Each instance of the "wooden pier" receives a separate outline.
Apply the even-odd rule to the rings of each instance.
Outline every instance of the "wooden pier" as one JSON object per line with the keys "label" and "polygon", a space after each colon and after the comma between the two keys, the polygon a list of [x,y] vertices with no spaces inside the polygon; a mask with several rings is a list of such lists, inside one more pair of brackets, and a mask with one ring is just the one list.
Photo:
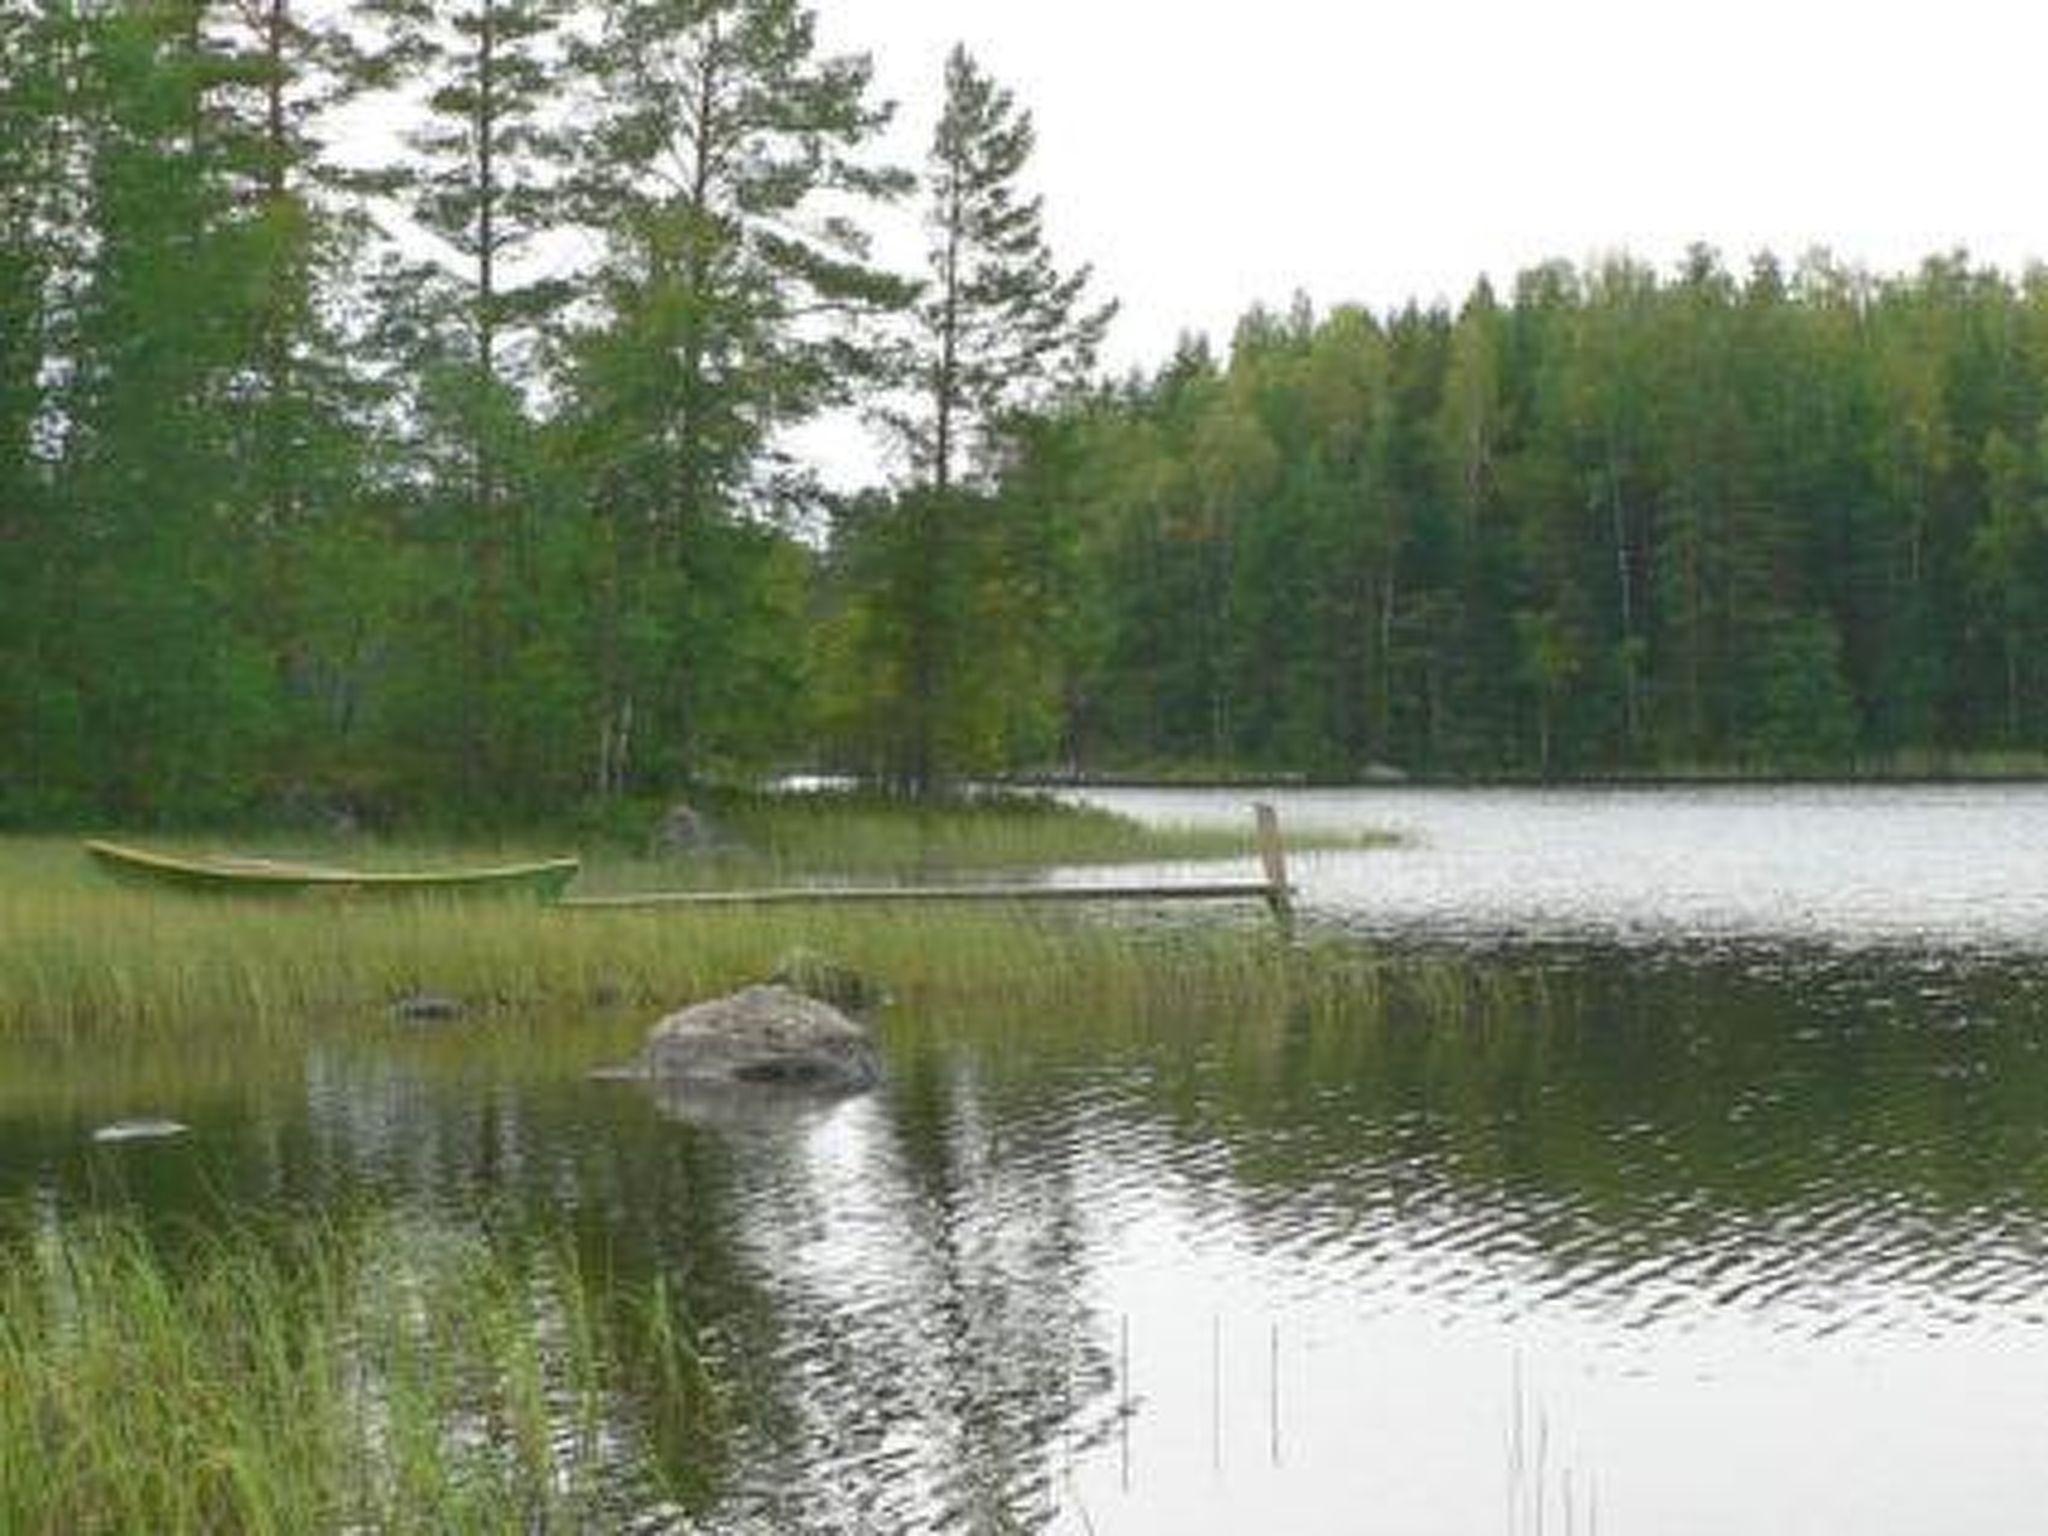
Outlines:
{"label": "wooden pier", "polygon": [[1060,903],[1135,901],[1151,903],[1189,901],[1256,900],[1265,902],[1284,932],[1292,932],[1293,898],[1276,811],[1263,802],[1253,807],[1263,879],[1070,885],[970,883],[930,886],[808,886],[725,890],[652,892],[563,898],[558,905],[576,910],[608,910],[845,904]]}

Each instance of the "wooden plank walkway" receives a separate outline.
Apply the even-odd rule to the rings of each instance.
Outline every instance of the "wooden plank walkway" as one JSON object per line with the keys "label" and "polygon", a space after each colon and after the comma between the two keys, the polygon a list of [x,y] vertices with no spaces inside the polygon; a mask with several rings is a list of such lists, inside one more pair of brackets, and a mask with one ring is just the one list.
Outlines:
{"label": "wooden plank walkway", "polygon": [[1071,885],[1067,886],[975,884],[939,886],[830,886],[658,892],[563,898],[557,905],[574,909],[597,909],[814,904],[1006,902],[1064,902],[1130,900],[1162,901],[1236,899],[1270,899],[1274,890],[1268,882],[1262,880],[1126,885]]}
{"label": "wooden plank walkway", "polygon": [[1066,903],[1129,901],[1158,902],[1229,900],[1264,900],[1284,929],[1291,931],[1293,890],[1289,882],[1277,817],[1270,805],[1254,806],[1263,879],[1251,880],[1058,885],[962,884],[935,886],[846,886],[778,887],[733,890],[667,891],[562,898],[557,905],[576,910],[619,910],[829,904]]}

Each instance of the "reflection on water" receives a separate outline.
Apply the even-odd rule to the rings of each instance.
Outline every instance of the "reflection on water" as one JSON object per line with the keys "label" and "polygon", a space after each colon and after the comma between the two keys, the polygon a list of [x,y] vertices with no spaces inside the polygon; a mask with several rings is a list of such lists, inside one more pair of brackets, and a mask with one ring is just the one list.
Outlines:
{"label": "reflection on water", "polygon": [[[2038,963],[2010,947],[1935,942],[1857,950],[1798,926],[1703,946],[1618,946],[1586,937],[1459,955],[1438,936],[1334,1006],[1318,993],[1269,1018],[1202,1007],[1141,1021],[1073,1018],[992,1033],[973,1017],[887,1019],[888,1086],[868,1099],[771,1116],[679,1112],[631,1083],[584,1081],[582,1067],[617,1056],[617,1032],[556,1025],[588,1049],[533,1067],[476,1032],[428,1042],[399,1032],[211,1074],[132,1063],[124,1088],[92,1085],[89,1060],[0,1061],[0,1188],[50,1216],[127,1202],[166,1218],[240,1203],[288,1213],[389,1205],[453,1227],[510,1224],[569,1237],[593,1274],[666,1278],[727,1392],[721,1431],[678,1428],[660,1444],[699,1530],[1436,1531],[2031,1530],[2048,1489],[2038,1438],[2048,1408],[2048,1017]],[[175,1114],[194,1134],[153,1147],[94,1147],[92,1126],[140,1113]]]}

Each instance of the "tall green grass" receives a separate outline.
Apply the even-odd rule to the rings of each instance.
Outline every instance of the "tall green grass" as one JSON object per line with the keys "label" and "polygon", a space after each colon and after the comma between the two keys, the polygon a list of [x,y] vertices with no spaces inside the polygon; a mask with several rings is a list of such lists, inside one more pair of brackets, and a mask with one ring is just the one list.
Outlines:
{"label": "tall green grass", "polygon": [[[449,993],[479,1011],[547,1012],[559,1018],[621,1007],[673,1006],[766,974],[783,951],[797,944],[824,949],[877,976],[900,997],[1022,987],[1116,987],[1164,941],[1101,909],[1025,914],[992,908],[567,911],[518,901],[492,902],[423,896],[352,900],[344,897],[212,898],[117,885],[92,869],[74,844],[50,839],[0,839],[0,1033],[101,1039],[191,1026],[225,1042],[256,1035],[298,1035],[342,1019],[357,1027],[396,999],[415,992]],[[789,834],[807,869],[872,873],[847,859],[880,858],[901,828],[869,834],[823,809],[775,814],[816,818],[805,838]],[[942,812],[934,843],[956,849],[960,862],[1026,849],[1015,822],[982,823],[973,812]],[[677,883],[665,863],[619,860],[596,871],[600,887]],[[1253,950],[1271,939],[1256,903],[1245,905],[1244,928],[1205,944]],[[1076,845],[1055,838],[1029,845],[1042,855],[1072,856]],[[447,853],[383,851],[385,862],[424,861]],[[1129,824],[1108,817],[1109,837],[1126,839]],[[1067,815],[1046,815],[1045,827],[1067,828]]]}
{"label": "tall green grass", "polygon": [[453,995],[477,1013],[545,1013],[561,1020],[612,1010],[674,1005],[767,976],[784,950],[800,945],[823,950],[874,976],[901,999],[937,999],[991,993],[1109,999],[1138,984],[1171,990],[1200,984],[1186,952],[1201,951],[1206,965],[1255,965],[1277,943],[1261,912],[1248,905],[1245,927],[1180,938],[1067,913],[910,909],[564,911],[520,904],[268,902],[248,905],[108,890],[19,902],[0,894],[0,1030],[71,1039],[121,1039],[139,1031],[192,1030],[227,1041],[376,1023],[390,1002],[415,991]]}
{"label": "tall green grass", "polygon": [[799,874],[846,872],[938,875],[1012,869],[1035,865],[1074,865],[1156,860],[1249,857],[1252,851],[1249,807],[1242,828],[1150,827],[1103,809],[1037,796],[1009,795],[928,803],[895,800],[861,792],[725,796],[707,802],[706,813],[728,843],[695,860],[664,860],[665,864],[700,862],[734,871],[761,869]]}
{"label": "tall green grass", "polygon": [[[1252,858],[1250,790],[1240,826],[1148,825],[1106,809],[1045,796],[1011,793],[916,802],[863,791],[796,793],[725,791],[707,794],[696,806],[706,836],[695,846],[663,851],[656,836],[663,809],[654,803],[626,802],[559,828],[486,839],[279,829],[147,838],[150,846],[194,853],[225,851],[392,870],[579,853],[585,860],[583,891],[817,878],[949,878],[1037,868],[1135,862]],[[1317,830],[1302,847],[1358,847],[1389,840],[1362,827],[1348,834]]]}
{"label": "tall green grass", "polygon": [[[131,1222],[78,1223],[39,1235],[0,1270],[0,1528],[12,1532],[566,1531],[611,1528],[626,1507],[645,1509],[666,1497],[658,1459],[634,1439],[636,1422],[678,1410],[645,1394],[680,1396],[684,1416],[704,1417],[712,1401],[692,1352],[667,1318],[642,1329],[628,1350],[612,1334],[619,1309],[598,1307],[568,1257],[523,1256],[479,1238],[382,1219],[356,1231],[320,1226],[274,1236],[241,1229],[168,1248]],[[665,1348],[673,1359],[626,1382],[620,1360],[647,1356]]]}
{"label": "tall green grass", "polygon": [[[1049,963],[1046,934],[1064,944],[1089,926],[1052,916],[1027,920],[999,912],[845,912],[596,914],[430,898],[201,898],[170,891],[120,888],[88,864],[76,844],[58,839],[0,838],[0,1032],[53,1031],[69,1038],[196,1022],[223,1036],[305,1028],[323,1018],[354,1017],[412,991],[449,992],[475,1005],[563,1011],[680,1000],[761,974],[787,944],[825,945],[897,978],[898,990],[970,969],[987,986]],[[706,804],[722,839],[713,850],[655,858],[626,851],[644,841],[644,826],[619,826],[594,839],[579,890],[596,892],[826,880],[931,879],[1105,861],[1243,857],[1251,874],[1249,814],[1244,829],[1150,829],[1111,813],[1028,796],[921,806],[855,794],[722,796]],[[559,844],[436,846],[271,836],[243,839],[242,851],[312,857],[373,867],[435,867],[561,850]],[[207,841],[187,839],[177,846],[204,852]]]}

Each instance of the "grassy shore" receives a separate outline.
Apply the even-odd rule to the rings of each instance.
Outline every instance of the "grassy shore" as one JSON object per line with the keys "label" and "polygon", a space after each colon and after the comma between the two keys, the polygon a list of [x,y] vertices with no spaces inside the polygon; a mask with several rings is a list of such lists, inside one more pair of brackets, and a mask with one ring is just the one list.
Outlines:
{"label": "grassy shore", "polygon": [[720,882],[755,877],[806,877],[841,874],[924,878],[1042,867],[1252,856],[1249,802],[1241,828],[1149,827],[1106,810],[1039,795],[1005,794],[922,803],[908,802],[852,790],[793,794],[732,794],[709,797],[702,808],[716,840],[700,852],[657,860],[641,857],[649,839],[630,821],[622,859],[598,850],[594,873],[631,884],[651,879]]}
{"label": "grassy shore", "polygon": [[[769,912],[572,912],[513,901],[208,898],[122,887],[102,877],[68,839],[19,838],[0,841],[0,1032],[100,1038],[196,1024],[217,1035],[300,1034],[342,1017],[356,1023],[411,993],[447,994],[472,1008],[572,1015],[613,1008],[674,1004],[763,975],[795,944],[824,949],[889,981],[899,996],[936,996],[1019,987],[1125,985],[1169,939],[1134,932],[1129,912],[1023,915],[998,909],[849,911],[811,907]],[[710,857],[653,858],[601,852],[578,889],[601,892],[682,885],[745,885],[760,879],[869,879],[1106,861],[1241,857],[1250,876],[1250,831],[1153,831],[1111,814],[1027,800],[925,811],[831,797],[787,797],[737,810],[727,824],[738,851]],[[432,866],[528,853],[534,848],[371,845],[315,852],[387,867]],[[255,841],[260,851],[305,852],[276,839]]]}
{"label": "grassy shore", "polygon": [[[221,1037],[303,1035],[341,1022],[358,1025],[408,994],[431,993],[455,998],[474,1011],[576,1014],[677,1003],[766,976],[783,952],[798,945],[824,950],[887,982],[899,998],[932,1000],[978,992],[1116,991],[1156,967],[1174,984],[1187,973],[1185,949],[1249,956],[1272,946],[1255,905],[1242,914],[1251,930],[1219,945],[1121,922],[1114,913],[1012,912],[997,908],[567,911],[521,902],[253,900],[193,898],[59,879],[66,861],[58,849],[0,844],[0,1033],[117,1040],[134,1032],[197,1028]],[[38,865],[51,871],[47,883],[23,880]]]}
{"label": "grassy shore", "polygon": [[[212,834],[106,836],[186,853],[223,850],[383,869],[462,859],[474,862],[581,853],[584,891],[729,884],[850,876],[864,879],[965,877],[1034,868],[1253,857],[1251,791],[1246,791],[1243,820],[1237,827],[1143,824],[1106,809],[1042,794],[1010,791],[916,802],[858,790],[771,792],[710,791],[693,803],[698,836],[664,850],[660,831],[666,808],[654,802],[626,802],[561,824],[508,835],[440,834],[422,828],[341,833],[316,827],[241,827]],[[1387,839],[1364,827],[1349,835],[1319,829],[1301,847],[1370,847]]]}

